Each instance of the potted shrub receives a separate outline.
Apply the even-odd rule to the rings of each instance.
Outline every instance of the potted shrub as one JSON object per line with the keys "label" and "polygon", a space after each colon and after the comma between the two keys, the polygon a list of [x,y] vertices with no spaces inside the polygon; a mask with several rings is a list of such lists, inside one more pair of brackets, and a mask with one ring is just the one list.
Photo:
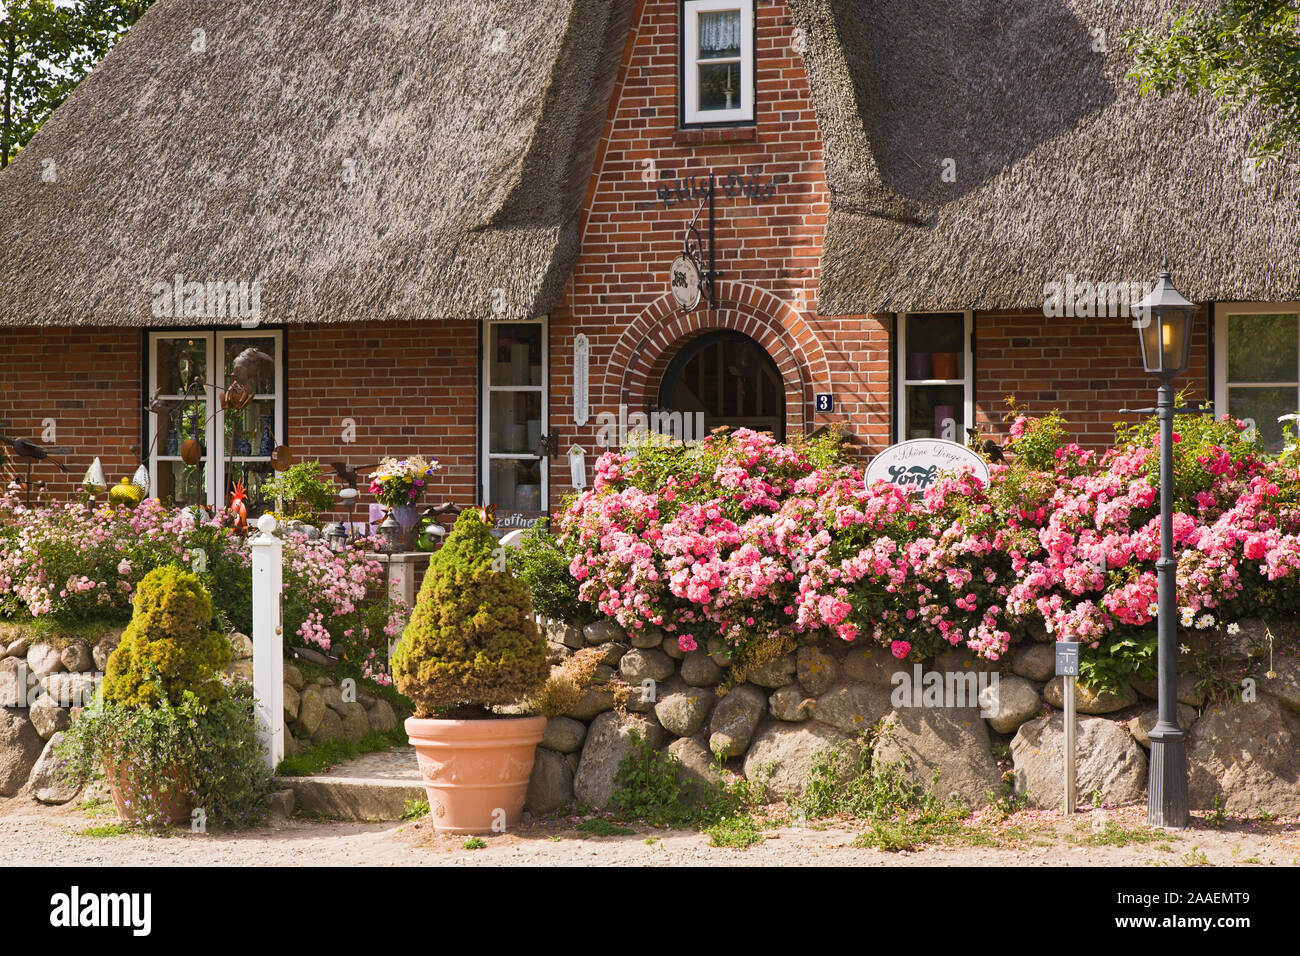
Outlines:
{"label": "potted shrub", "polygon": [[517,704],[539,691],[549,675],[545,643],[531,617],[532,607],[527,587],[508,573],[494,570],[494,539],[477,509],[462,511],[447,541],[431,560],[414,609],[391,661],[394,684],[415,704],[415,715],[404,724],[417,753],[436,830],[459,833],[487,833],[516,821],[522,809],[536,748],[545,731],[545,716],[518,717],[492,712],[491,707]]}
{"label": "potted shrub", "polygon": [[319,525],[321,516],[334,508],[336,492],[332,482],[321,475],[321,462],[313,460],[295,464],[276,474],[261,486],[260,495],[265,500],[276,499],[277,517],[287,522],[296,522],[313,527]]}
{"label": "potted shrub", "polygon": [[232,688],[223,682],[219,673],[232,659],[228,638],[212,627],[213,605],[198,576],[174,565],[155,568],[142,579],[133,600],[133,618],[106,663],[106,675],[100,693],[69,729],[60,747],[71,777],[81,783],[102,769],[120,819],[128,823],[157,824],[190,820],[192,810],[201,809],[210,822],[244,824],[259,821],[270,782],[257,736],[252,697],[246,685]]}

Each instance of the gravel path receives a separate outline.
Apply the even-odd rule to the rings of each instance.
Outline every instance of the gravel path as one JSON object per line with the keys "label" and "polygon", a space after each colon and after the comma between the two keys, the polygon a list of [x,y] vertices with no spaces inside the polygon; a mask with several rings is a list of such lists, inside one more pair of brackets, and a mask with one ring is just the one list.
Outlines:
{"label": "gravel path", "polygon": [[[463,849],[464,838],[435,834],[427,822],[363,824],[292,820],[237,834],[86,835],[84,830],[114,824],[116,818],[102,807],[89,811],[79,806],[43,807],[22,797],[0,801],[0,866],[109,866],[392,865],[511,866],[636,865],[659,866],[728,865],[800,866],[815,865],[1190,865],[1300,865],[1300,822],[1283,821],[1254,825],[1231,823],[1222,830],[1196,829],[1147,842],[1122,845],[1080,846],[1101,820],[1085,812],[1067,829],[1056,813],[1021,811],[994,829],[1032,834],[1012,849],[995,846],[928,847],[914,852],[892,853],[849,846],[862,825],[831,825],[823,829],[783,827],[770,832],[764,843],[746,850],[709,847],[705,834],[637,827],[634,835],[578,838],[575,819],[528,824],[509,834],[485,838],[485,849]],[[1107,811],[1106,821],[1132,827],[1142,818],[1141,806]]]}

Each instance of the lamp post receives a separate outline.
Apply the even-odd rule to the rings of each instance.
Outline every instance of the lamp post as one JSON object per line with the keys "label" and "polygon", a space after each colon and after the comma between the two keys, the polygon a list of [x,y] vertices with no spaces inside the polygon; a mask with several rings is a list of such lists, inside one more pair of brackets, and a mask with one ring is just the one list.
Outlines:
{"label": "lamp post", "polygon": [[1172,526],[1173,492],[1173,438],[1174,402],[1173,379],[1187,368],[1195,307],[1173,286],[1166,261],[1151,293],[1138,303],[1134,326],[1138,329],[1144,368],[1159,378],[1157,413],[1160,429],[1160,495],[1161,551],[1157,564],[1158,588],[1158,722],[1149,734],[1150,744],[1147,823],[1152,827],[1186,828],[1189,816],[1185,732],[1177,722],[1176,568]]}

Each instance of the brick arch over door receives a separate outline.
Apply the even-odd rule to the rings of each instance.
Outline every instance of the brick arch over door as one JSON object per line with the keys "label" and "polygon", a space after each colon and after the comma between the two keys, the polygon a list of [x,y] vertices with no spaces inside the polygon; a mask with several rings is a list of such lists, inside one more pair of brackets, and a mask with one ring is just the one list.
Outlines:
{"label": "brick arch over door", "polygon": [[701,308],[689,314],[680,311],[669,293],[654,301],[625,329],[615,345],[606,372],[603,391],[633,411],[657,404],[661,380],[671,361],[686,342],[709,331],[729,330],[746,334],[764,348],[774,361],[784,383],[786,434],[812,431],[814,394],[818,386],[829,392],[829,365],[822,346],[802,316],[777,296],[753,286],[732,282],[719,282],[716,309]]}

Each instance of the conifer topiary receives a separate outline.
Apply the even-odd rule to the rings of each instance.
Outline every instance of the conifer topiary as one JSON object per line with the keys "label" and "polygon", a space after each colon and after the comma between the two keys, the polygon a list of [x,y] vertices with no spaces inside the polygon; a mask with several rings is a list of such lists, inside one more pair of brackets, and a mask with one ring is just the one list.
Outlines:
{"label": "conifer topiary", "polygon": [[190,690],[202,705],[217,699],[224,690],[217,673],[230,663],[232,653],[228,639],[212,628],[213,610],[212,600],[198,576],[176,566],[162,566],[146,574],[133,597],[134,614],[119,643],[107,660],[103,691],[105,700],[127,707],[155,707],[166,698],[174,706],[179,705],[185,692]]}
{"label": "conifer topiary", "polygon": [[432,558],[410,620],[390,662],[396,687],[416,704],[416,717],[433,717],[439,710],[464,705],[483,707],[518,702],[539,690],[549,675],[545,642],[531,617],[532,605],[527,586],[504,571],[494,570],[493,552],[496,542],[477,510],[462,511],[444,545]]}

